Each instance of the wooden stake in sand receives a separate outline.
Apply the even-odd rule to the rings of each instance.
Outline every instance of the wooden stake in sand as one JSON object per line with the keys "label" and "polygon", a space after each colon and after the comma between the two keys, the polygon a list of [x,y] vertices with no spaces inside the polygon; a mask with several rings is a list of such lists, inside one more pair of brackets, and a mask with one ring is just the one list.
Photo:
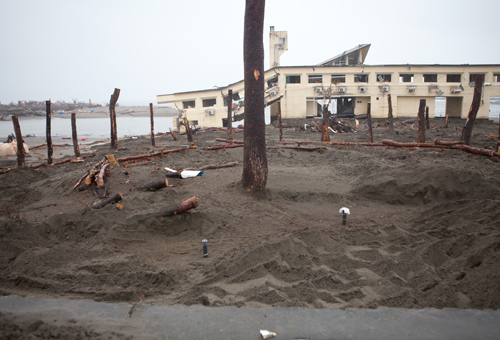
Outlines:
{"label": "wooden stake in sand", "polygon": [[369,142],[372,143],[373,143],[373,133],[372,129],[371,112],[371,103],[368,103],[367,106],[367,122],[369,134]]}
{"label": "wooden stake in sand", "polygon": [[232,89],[229,89],[228,92],[227,103],[228,107],[227,116],[227,139],[231,141],[233,140],[232,118],[232,107],[233,97],[233,93]]}
{"label": "wooden stake in sand", "polygon": [[419,129],[418,136],[418,143],[425,143],[425,113],[426,101],[425,99],[421,99],[420,101],[418,113],[418,125]]}
{"label": "wooden stake in sand", "polygon": [[388,121],[390,134],[393,134],[394,130],[393,118],[393,114],[392,103],[391,94],[388,94]]}
{"label": "wooden stake in sand", "polygon": [[78,142],[77,135],[76,118],[76,114],[74,111],[71,115],[72,133],[72,137],[75,155],[76,157],[80,157],[79,145]]}
{"label": "wooden stake in sand", "polygon": [[120,91],[120,89],[116,88],[115,87],[113,95],[111,95],[109,107],[110,112],[111,134],[111,148],[116,150],[117,148],[118,150],[117,137],[117,129],[116,116],[116,112],[115,107],[119,97]]}
{"label": "wooden stake in sand", "polygon": [[152,147],[155,147],[155,140],[154,125],[154,121],[153,104],[151,103],[149,104],[150,110],[150,115],[151,133],[151,139]]}
{"label": "wooden stake in sand", "polygon": [[462,135],[461,140],[465,142],[466,145],[470,145],[471,142],[472,132],[475,121],[480,104],[481,101],[482,89],[484,82],[484,75],[482,74],[476,76],[475,83],[474,93],[472,103],[469,111],[467,120],[462,130]]}
{"label": "wooden stake in sand", "polygon": [[47,160],[47,164],[52,164],[53,162],[53,147],[51,137],[51,101],[49,100],[50,101],[46,101],[46,132],[47,152],[48,156]]}
{"label": "wooden stake in sand", "polygon": [[12,119],[14,127],[16,137],[17,145],[17,154],[18,166],[20,167],[24,167],[25,165],[25,155],[24,144],[19,123],[18,118],[17,116],[12,116]]}

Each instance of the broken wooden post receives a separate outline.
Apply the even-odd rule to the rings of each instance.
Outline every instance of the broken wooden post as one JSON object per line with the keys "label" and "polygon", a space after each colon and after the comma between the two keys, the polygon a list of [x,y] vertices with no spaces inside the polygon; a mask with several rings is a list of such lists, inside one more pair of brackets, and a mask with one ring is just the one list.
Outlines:
{"label": "broken wooden post", "polygon": [[51,101],[49,100],[47,101],[46,102],[46,134],[47,150],[48,156],[47,160],[47,164],[52,164],[53,162],[53,148],[51,136]]}
{"label": "broken wooden post", "polygon": [[109,107],[110,112],[111,132],[111,148],[116,150],[117,148],[118,150],[117,135],[116,111],[115,109],[116,103],[118,100],[120,92],[120,89],[116,88],[115,87],[113,95],[111,95]]}
{"label": "broken wooden post", "polygon": [[394,130],[393,118],[393,114],[392,103],[391,94],[388,94],[388,121],[390,134],[393,134]]}
{"label": "broken wooden post", "polygon": [[447,112],[445,115],[445,121],[444,128],[448,128],[449,116]]}
{"label": "broken wooden post", "polygon": [[173,128],[169,128],[170,133],[173,138],[174,141],[177,141],[177,138],[176,133],[171,129]]}
{"label": "broken wooden post", "polygon": [[368,103],[367,106],[367,121],[369,136],[369,142],[372,143],[373,143],[373,133],[372,129],[371,112],[371,103]]}
{"label": "broken wooden post", "polygon": [[231,141],[233,140],[232,120],[232,105],[233,99],[232,101],[233,93],[233,92],[230,88],[228,91],[227,103],[228,107],[227,116],[227,139]]}
{"label": "broken wooden post", "polygon": [[470,145],[471,141],[473,126],[474,126],[478,110],[480,105],[483,85],[484,81],[484,75],[476,75],[475,81],[475,85],[473,98],[471,106],[469,111],[467,120],[462,130],[462,135],[461,139],[466,145]]}
{"label": "broken wooden post", "polygon": [[99,209],[110,203],[115,203],[122,200],[123,198],[123,196],[119,193],[116,194],[97,203],[92,206],[93,209]]}
{"label": "broken wooden post", "polygon": [[425,113],[426,101],[425,99],[421,99],[420,101],[418,113],[418,128],[419,126],[418,135],[418,143],[425,143]]}
{"label": "broken wooden post", "polygon": [[152,147],[155,147],[155,140],[154,125],[154,121],[153,104],[151,103],[149,104],[150,110],[151,134],[151,139]]}
{"label": "broken wooden post", "polygon": [[282,122],[281,105],[281,100],[279,100],[278,103],[278,113],[279,131],[279,138],[280,142],[283,141],[283,131]]}
{"label": "broken wooden post", "polygon": [[198,202],[197,198],[193,196],[187,200],[182,202],[181,205],[178,206],[174,208],[171,208],[162,213],[161,212],[161,216],[166,217],[173,216],[187,211],[188,210],[195,208],[198,206]]}
{"label": "broken wooden post", "polygon": [[136,190],[155,191],[164,188],[168,186],[168,181],[166,178],[162,178],[162,179],[151,181],[140,185],[135,187]]}
{"label": "broken wooden post", "polygon": [[425,111],[425,115],[426,129],[428,130],[430,129],[430,125],[429,112],[429,108],[427,105]]}
{"label": "broken wooden post", "polygon": [[497,148],[497,152],[500,153],[500,112],[499,115],[499,131],[498,135]]}
{"label": "broken wooden post", "polygon": [[188,142],[192,143],[193,141],[192,131],[190,127],[189,122],[186,115],[185,117],[184,115],[184,125],[186,130],[187,138]]}
{"label": "broken wooden post", "polygon": [[78,145],[77,133],[76,118],[76,114],[74,111],[71,115],[72,135],[72,139],[74,148],[74,152],[76,157],[80,157],[79,144]]}
{"label": "broken wooden post", "polygon": [[242,184],[245,189],[257,192],[264,192],[267,182],[268,170],[265,139],[265,133],[264,68],[263,31],[265,5],[265,1],[257,0],[246,0],[244,27],[244,75],[245,99],[244,122],[245,126],[244,131],[244,141],[243,164]]}
{"label": "broken wooden post", "polygon": [[16,137],[17,145],[17,156],[18,166],[21,167],[25,167],[25,157],[24,142],[22,136],[18,118],[17,116],[12,116],[12,119],[14,127]]}
{"label": "broken wooden post", "polygon": [[329,124],[330,116],[328,108],[328,104],[324,104],[323,106],[322,113],[323,117],[322,122],[322,136],[321,141],[330,141],[328,126],[329,128]]}

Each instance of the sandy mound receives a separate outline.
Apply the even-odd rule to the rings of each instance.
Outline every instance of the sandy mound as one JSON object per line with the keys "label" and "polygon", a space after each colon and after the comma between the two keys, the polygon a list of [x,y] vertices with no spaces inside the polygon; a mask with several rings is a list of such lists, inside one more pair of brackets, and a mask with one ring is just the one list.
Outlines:
{"label": "sandy mound", "polygon": [[[500,190],[499,165],[481,156],[468,155],[456,150],[393,150],[359,147],[332,147],[322,151],[302,152],[285,149],[268,149],[269,168],[268,190],[265,196],[256,197],[240,189],[242,148],[220,151],[191,150],[151,161],[148,165],[129,168],[115,167],[106,182],[109,193],[123,193],[125,209],[119,211],[112,204],[96,211],[88,208],[97,200],[90,190],[71,190],[79,178],[106,154],[111,153],[108,145],[93,147],[97,155],[85,162],[38,169],[18,169],[0,176],[1,203],[0,230],[0,293],[11,294],[94,299],[100,301],[138,301],[133,289],[140,294],[147,291],[146,302],[156,304],[200,304],[214,306],[301,306],[309,308],[388,307],[422,308],[426,307],[499,308],[500,252]],[[204,176],[187,179],[168,179],[173,186],[153,193],[131,190],[135,185],[165,176],[164,166],[182,168],[227,163],[239,160],[240,166],[206,171]],[[120,140],[118,157],[151,152],[149,138]],[[162,217],[158,213],[192,196],[198,197],[200,207],[180,216]],[[474,146],[485,147],[497,143],[487,136],[495,133],[497,126],[484,123],[474,128]],[[456,121],[450,129],[433,128],[428,133],[428,139],[458,140],[462,122]],[[225,132],[206,132],[195,137],[196,146],[208,146],[225,137]],[[417,128],[401,127],[389,138],[399,141],[416,141]],[[318,140],[320,134],[286,129],[286,140]],[[362,127],[359,133],[334,135],[331,139],[339,141],[367,141],[366,128]],[[171,150],[186,142],[174,142],[168,137],[159,137],[156,142]],[[269,145],[278,145],[278,130],[268,126],[267,135]],[[338,211],[344,205],[352,211],[344,227]],[[209,258],[202,258],[202,238],[209,239]],[[386,127],[375,130],[375,141],[388,137]],[[2,160],[1,167],[15,166],[15,160]]]}

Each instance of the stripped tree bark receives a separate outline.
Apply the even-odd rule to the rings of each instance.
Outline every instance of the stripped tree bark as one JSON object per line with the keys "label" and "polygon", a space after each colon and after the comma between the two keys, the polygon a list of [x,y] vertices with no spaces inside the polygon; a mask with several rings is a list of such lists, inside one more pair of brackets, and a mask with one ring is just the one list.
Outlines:
{"label": "stripped tree bark", "polygon": [[150,113],[151,131],[151,139],[152,147],[155,147],[155,141],[154,124],[154,120],[153,105],[151,102],[149,105],[150,109]]}
{"label": "stripped tree bark", "polygon": [[419,129],[418,136],[418,143],[425,143],[425,113],[426,101],[425,99],[421,99],[420,101],[418,113],[418,125]]}
{"label": "stripped tree bark", "polygon": [[367,106],[367,122],[369,134],[369,142],[372,143],[373,143],[373,134],[371,116],[371,103],[368,103]]}
{"label": "stripped tree bark", "polygon": [[263,38],[263,29],[265,6],[265,0],[246,0],[244,31],[244,75],[245,97],[245,108],[244,117],[245,121],[244,138],[244,149],[242,183],[243,187],[249,190],[256,191],[264,191],[267,183],[268,168],[267,161],[265,141],[264,89],[264,61]]}
{"label": "stripped tree bark", "polygon": [[388,118],[389,130],[390,134],[393,134],[394,130],[393,115],[392,103],[391,94],[388,94]]}
{"label": "stripped tree bark", "polygon": [[25,157],[24,142],[22,136],[18,118],[17,116],[12,116],[12,119],[14,127],[16,137],[17,145],[17,157],[18,167],[24,167],[25,165]]}
{"label": "stripped tree bark", "polygon": [[474,93],[472,103],[469,111],[467,120],[462,130],[462,135],[461,139],[466,145],[470,145],[471,141],[473,126],[474,126],[478,110],[480,105],[482,92],[482,88],[484,83],[484,75],[476,75]]}
{"label": "stripped tree bark", "polygon": [[76,113],[74,111],[71,115],[72,133],[72,138],[75,156],[78,157],[80,157],[79,145],[78,143],[77,134],[76,117]]}
{"label": "stripped tree bark", "polygon": [[51,136],[51,104],[50,100],[46,102],[46,132],[47,152],[47,156],[48,154],[47,160],[47,164],[52,164],[53,160],[53,148]]}
{"label": "stripped tree bark", "polygon": [[233,93],[232,89],[229,89],[228,92],[227,103],[228,107],[227,116],[227,139],[229,140],[233,140],[232,118],[232,103]]}
{"label": "stripped tree bark", "polygon": [[119,97],[120,91],[120,89],[116,88],[115,87],[113,95],[111,95],[109,107],[110,111],[111,133],[111,148],[116,150],[117,148],[118,150],[117,134],[116,117],[116,112],[115,107]]}

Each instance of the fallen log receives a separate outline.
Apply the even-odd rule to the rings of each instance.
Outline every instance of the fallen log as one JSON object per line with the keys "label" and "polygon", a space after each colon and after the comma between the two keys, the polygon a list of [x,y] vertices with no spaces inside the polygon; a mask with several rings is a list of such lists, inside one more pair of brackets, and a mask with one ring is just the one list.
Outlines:
{"label": "fallen log", "polygon": [[473,147],[466,145],[451,145],[450,148],[452,149],[456,149],[473,154],[486,156],[495,157],[500,157],[500,153],[487,149],[482,149]]}
{"label": "fallen log", "polygon": [[178,152],[185,151],[189,149],[196,149],[197,147],[192,145],[189,147],[187,147],[170,150],[164,150],[159,152],[134,156],[118,158],[117,161],[120,162],[128,161],[133,160],[145,159],[159,156]]}
{"label": "fallen log", "polygon": [[97,203],[92,206],[93,209],[99,209],[111,203],[115,203],[122,200],[123,198],[123,196],[119,193],[116,194]]}
{"label": "fallen log", "polygon": [[81,162],[86,158],[93,157],[96,155],[93,153],[91,154],[83,155],[83,156],[65,159],[51,164],[47,164],[43,162],[35,165],[31,165],[28,167],[35,169],[37,169],[41,167],[52,166],[59,165],[67,163],[76,163]]}
{"label": "fallen log", "polygon": [[177,215],[187,211],[188,210],[195,208],[198,206],[198,202],[197,198],[194,196],[184,201],[180,205],[174,208],[169,209],[160,214],[162,215],[160,216],[167,217]]}
{"label": "fallen log", "polygon": [[135,190],[154,191],[164,188],[168,186],[168,181],[166,178],[162,178],[162,179],[151,181],[135,187]]}
{"label": "fallen log", "polygon": [[240,140],[232,140],[220,138],[216,138],[215,140],[220,142],[224,142],[232,144],[244,144],[244,141]]}
{"label": "fallen log", "polygon": [[239,163],[236,161],[234,162],[224,164],[214,165],[208,165],[200,167],[199,170],[202,171],[210,169],[216,169],[228,167],[232,167],[237,165]]}
{"label": "fallen log", "polygon": [[201,150],[211,151],[212,150],[224,150],[230,148],[234,148],[241,147],[245,146],[242,144],[227,144],[225,145],[217,145],[210,147],[201,148]]}
{"label": "fallen log", "polygon": [[448,145],[446,146],[455,145],[462,145],[465,143],[462,141],[441,141],[437,139],[434,139],[434,144],[439,145]]}
{"label": "fallen log", "polygon": [[293,149],[299,151],[313,151],[326,149],[326,147],[320,146],[309,147],[293,146],[269,146],[268,149]]}
{"label": "fallen log", "polygon": [[397,142],[389,140],[382,140],[382,144],[391,146],[396,147],[406,148],[410,147],[415,148],[448,148],[448,146],[446,145],[438,145],[430,143],[413,143],[415,142],[405,143]]}
{"label": "fallen log", "polygon": [[5,174],[11,171],[13,169],[9,168],[5,168],[7,169],[0,169],[0,174]]}

